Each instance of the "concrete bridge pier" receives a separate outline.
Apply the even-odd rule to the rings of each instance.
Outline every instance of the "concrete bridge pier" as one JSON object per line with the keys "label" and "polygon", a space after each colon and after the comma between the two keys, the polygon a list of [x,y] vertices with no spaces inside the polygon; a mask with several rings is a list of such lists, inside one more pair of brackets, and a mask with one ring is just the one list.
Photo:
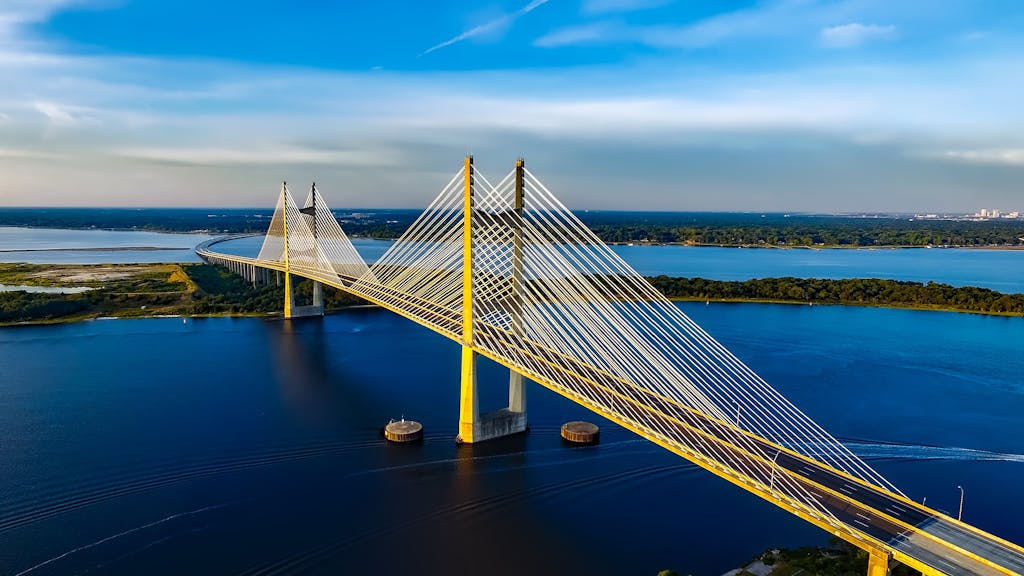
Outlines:
{"label": "concrete bridge pier", "polygon": [[324,312],[323,299],[323,290],[322,283],[315,281],[313,283],[313,301],[311,305],[297,306],[295,304],[294,292],[290,273],[286,272],[284,275],[285,289],[284,318],[288,319],[319,316],[323,316]]}
{"label": "concrete bridge pier", "polygon": [[323,286],[321,282],[315,281],[313,283],[313,307],[319,307],[322,316],[323,310]]}
{"label": "concrete bridge pier", "polygon": [[525,432],[527,428],[527,420],[525,408],[525,383],[522,374],[510,371],[509,395],[509,405],[504,408],[480,414],[477,392],[477,377],[476,373],[477,353],[468,346],[462,346],[462,356],[459,434],[456,439],[456,443],[475,443]]}

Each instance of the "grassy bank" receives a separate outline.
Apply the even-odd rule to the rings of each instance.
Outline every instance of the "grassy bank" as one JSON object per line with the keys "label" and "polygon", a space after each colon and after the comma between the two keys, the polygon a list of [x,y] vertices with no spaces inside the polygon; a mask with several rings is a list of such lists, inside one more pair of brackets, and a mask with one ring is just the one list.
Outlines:
{"label": "grassy bank", "polygon": [[[254,286],[223,268],[200,264],[53,265],[16,264],[0,264],[0,284],[54,287],[88,287],[92,290],[75,294],[36,293],[20,291],[0,292],[0,325],[67,322],[102,317],[147,317],[165,315],[198,316],[267,316],[280,313],[284,296],[282,286]],[[363,302],[357,298],[325,287],[325,307],[335,309]],[[296,281],[294,286],[297,302],[311,300],[312,282]]]}

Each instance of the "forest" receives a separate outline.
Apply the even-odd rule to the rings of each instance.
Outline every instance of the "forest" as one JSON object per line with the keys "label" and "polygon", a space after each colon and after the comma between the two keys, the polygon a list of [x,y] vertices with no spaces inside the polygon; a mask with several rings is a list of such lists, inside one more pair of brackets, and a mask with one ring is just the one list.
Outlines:
{"label": "forest", "polygon": [[[699,245],[775,247],[818,246],[853,247],[901,246],[906,247],[941,246],[1024,246],[1024,219],[1001,219],[984,221],[921,219],[897,215],[851,216],[792,214],[590,211],[575,213],[602,241],[616,243],[675,243]],[[270,209],[144,209],[0,208],[0,226],[20,226],[56,228],[138,230],[171,232],[258,233],[267,231],[272,213]],[[333,211],[343,229],[352,237],[391,239],[400,236],[419,214],[418,210],[397,210]]]}
{"label": "forest", "polygon": [[754,301],[836,304],[934,309],[999,314],[1024,315],[1024,294],[1004,294],[990,289],[975,287],[959,287],[933,282],[923,283],[869,278],[863,279],[809,279],[788,277],[756,279],[744,281],[721,281],[692,278],[658,276],[647,279],[667,298],[681,300]]}

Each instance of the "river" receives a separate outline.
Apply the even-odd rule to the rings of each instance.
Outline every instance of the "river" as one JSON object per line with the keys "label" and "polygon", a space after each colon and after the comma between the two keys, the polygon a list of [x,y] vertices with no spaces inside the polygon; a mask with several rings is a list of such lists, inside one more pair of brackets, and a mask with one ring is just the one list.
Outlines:
{"label": "river", "polygon": [[[383,310],[353,310],[324,318],[291,322],[251,319],[149,319],[1,329],[0,342],[0,574],[358,574],[371,572],[529,574],[654,574],[664,567],[699,576],[719,574],[769,547],[823,544],[824,533],[535,385],[528,386],[531,431],[523,436],[462,448],[453,445],[458,411],[458,349],[443,338]],[[848,307],[679,303],[682,308],[819,423],[845,441],[911,497],[955,513],[961,484],[966,489],[965,520],[1017,542],[1024,542],[1024,378],[1024,323],[1018,318]],[[619,245],[614,249],[642,273],[737,279],[766,276],[881,277],[978,285],[1024,293],[1023,252],[986,250],[766,250]],[[208,237],[194,235],[0,228],[0,254],[0,260],[79,263],[195,260],[188,247]],[[425,423],[426,441],[414,446],[386,446],[378,431],[390,419],[405,416]],[[557,435],[561,422],[583,418],[603,425],[600,446],[565,448]],[[506,373],[485,361],[480,372],[483,408],[502,403]],[[354,244],[369,261],[378,258],[391,243],[357,238]],[[261,239],[249,238],[217,246],[241,254],[256,254]],[[85,251],[80,248],[156,247],[176,250]]]}
{"label": "river", "polygon": [[70,264],[178,262],[200,262],[191,248],[213,236],[203,234],[179,234],[139,231],[117,231],[94,229],[53,229],[0,226],[0,262],[20,262]]}
{"label": "river", "polygon": [[[710,247],[619,245],[611,248],[642,274],[697,277],[719,280],[742,280],[767,277],[861,278],[868,277],[924,282],[936,281],[958,286],[978,286],[1011,293],[1024,293],[1024,250],[958,249],[750,249]],[[199,262],[190,248],[211,237],[207,235],[95,230],[65,230],[0,227],[0,262],[70,263]],[[262,237],[250,237],[217,244],[217,250],[238,255],[256,256],[262,244]],[[380,257],[393,242],[358,238],[353,243],[364,259],[371,263]],[[161,250],[146,250],[156,246]]]}
{"label": "river", "polygon": [[[470,447],[454,445],[458,405],[458,348],[446,339],[383,310],[367,309],[299,321],[247,319],[151,319],[3,329],[0,337],[0,574],[360,574],[381,572],[425,574],[655,574],[664,567],[699,576],[719,574],[769,547],[823,544],[826,534],[534,384],[528,385],[529,434]],[[1010,540],[1024,542],[1024,447],[1024,323],[1018,318],[867,308],[681,303],[682,308],[827,429],[847,442],[911,497],[955,513],[961,484],[967,490],[963,518]],[[385,445],[379,430],[390,419],[404,416],[424,422],[427,439],[420,445]],[[557,432],[561,422],[584,418],[602,425],[602,444],[583,448],[563,447]],[[485,361],[481,369],[481,406],[496,407],[504,400],[507,372]]]}

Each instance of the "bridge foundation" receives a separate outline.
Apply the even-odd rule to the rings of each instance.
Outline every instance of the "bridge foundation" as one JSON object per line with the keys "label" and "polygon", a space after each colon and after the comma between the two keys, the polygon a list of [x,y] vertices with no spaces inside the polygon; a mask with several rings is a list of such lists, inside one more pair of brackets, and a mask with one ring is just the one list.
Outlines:
{"label": "bridge foundation", "polygon": [[525,409],[525,388],[522,375],[514,372],[510,376],[509,403],[508,407],[481,414],[479,410],[476,372],[477,354],[471,347],[462,346],[462,355],[460,414],[459,431],[456,443],[476,443],[520,433],[527,431],[527,421]]}
{"label": "bridge foundation", "polygon": [[284,318],[288,319],[308,317],[323,316],[324,312],[323,299],[323,292],[322,283],[315,281],[313,283],[313,301],[312,305],[300,306],[295,305],[294,291],[292,288],[291,274],[286,272],[284,275],[285,290],[284,313]]}

